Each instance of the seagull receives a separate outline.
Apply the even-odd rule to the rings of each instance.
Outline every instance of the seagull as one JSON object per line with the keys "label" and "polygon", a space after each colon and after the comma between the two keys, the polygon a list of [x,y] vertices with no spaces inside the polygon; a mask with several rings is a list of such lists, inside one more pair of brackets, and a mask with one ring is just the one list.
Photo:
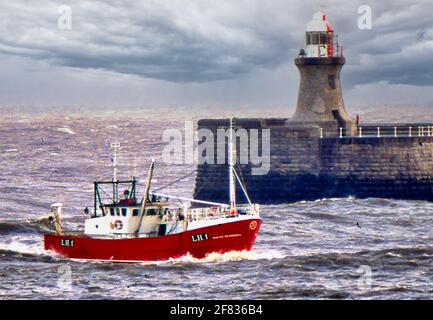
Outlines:
{"label": "seagull", "polygon": [[361,225],[360,227],[359,222],[356,222],[356,226],[361,229]]}

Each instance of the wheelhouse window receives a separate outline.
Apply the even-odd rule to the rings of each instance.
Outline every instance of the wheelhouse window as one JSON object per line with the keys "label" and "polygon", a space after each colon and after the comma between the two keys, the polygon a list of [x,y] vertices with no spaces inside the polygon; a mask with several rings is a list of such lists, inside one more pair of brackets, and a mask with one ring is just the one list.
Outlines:
{"label": "wheelhouse window", "polygon": [[126,217],[127,215],[127,208],[121,208],[122,216]]}
{"label": "wheelhouse window", "polygon": [[119,208],[115,208],[116,216],[120,216],[120,209]]}
{"label": "wheelhouse window", "polygon": [[157,209],[153,208],[148,209],[146,211],[146,215],[150,216],[157,215]]}
{"label": "wheelhouse window", "polygon": [[110,215],[113,216],[115,215],[114,208],[112,207],[108,208],[110,209]]}
{"label": "wheelhouse window", "polygon": [[138,216],[140,211],[138,210],[140,209],[133,209],[132,215],[134,216]]}

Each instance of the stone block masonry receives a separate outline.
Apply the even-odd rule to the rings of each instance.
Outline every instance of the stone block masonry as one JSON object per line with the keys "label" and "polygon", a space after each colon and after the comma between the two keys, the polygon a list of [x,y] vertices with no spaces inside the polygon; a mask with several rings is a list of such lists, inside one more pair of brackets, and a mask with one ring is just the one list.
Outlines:
{"label": "stone block masonry", "polygon": [[[260,203],[283,203],[304,200],[313,200],[325,198],[354,196],[359,198],[372,197],[431,200],[433,192],[433,136],[389,136],[347,137],[339,138],[337,134],[333,137],[320,138],[320,126],[287,126],[287,119],[235,119],[236,128],[248,128],[270,129],[270,171],[265,175],[251,175],[251,164],[237,166],[253,201]],[[203,164],[198,166],[194,198],[222,202],[228,202],[228,167],[223,164]],[[219,128],[227,128],[228,120],[200,120],[197,128],[206,128],[214,132]],[[238,187],[237,194],[239,202],[247,202]]]}

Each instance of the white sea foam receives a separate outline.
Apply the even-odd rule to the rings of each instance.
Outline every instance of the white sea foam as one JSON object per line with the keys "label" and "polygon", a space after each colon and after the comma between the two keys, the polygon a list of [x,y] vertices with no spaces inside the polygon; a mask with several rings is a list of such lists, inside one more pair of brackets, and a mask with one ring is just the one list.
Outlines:
{"label": "white sea foam", "polygon": [[401,255],[396,253],[390,252],[386,252],[385,256],[394,257],[401,257]]}
{"label": "white sea foam", "polygon": [[191,263],[220,263],[233,261],[252,260],[264,260],[281,259],[286,257],[286,255],[280,251],[276,250],[265,250],[263,251],[253,250],[251,251],[234,251],[223,253],[209,253],[206,257],[199,259],[194,257],[189,254],[185,256],[175,259],[169,259],[168,263],[178,264]]}
{"label": "white sea foam", "polygon": [[221,263],[233,261],[252,260],[250,261],[261,260],[284,259],[287,255],[277,250],[266,250],[264,251],[233,251],[221,254],[222,253],[210,253],[205,257],[200,259],[196,258],[189,254],[178,258],[160,261],[146,261],[106,260],[72,259],[77,262],[88,263],[97,263],[97,264],[122,262],[120,263],[135,263],[147,266],[150,265],[173,265],[190,264]]}
{"label": "white sea foam", "polygon": [[104,128],[108,129],[112,129],[119,130],[121,129],[116,125],[109,125]]}
{"label": "white sea foam", "polygon": [[68,133],[69,134],[73,135],[77,134],[71,129],[66,127],[63,127],[55,129],[60,132]]}
{"label": "white sea foam", "polygon": [[31,244],[23,241],[23,239],[18,239],[14,238],[9,242],[4,243],[0,243],[0,250],[9,251],[18,253],[22,254],[39,255],[43,255],[46,253],[42,245],[42,241],[39,242],[41,243],[33,243]]}

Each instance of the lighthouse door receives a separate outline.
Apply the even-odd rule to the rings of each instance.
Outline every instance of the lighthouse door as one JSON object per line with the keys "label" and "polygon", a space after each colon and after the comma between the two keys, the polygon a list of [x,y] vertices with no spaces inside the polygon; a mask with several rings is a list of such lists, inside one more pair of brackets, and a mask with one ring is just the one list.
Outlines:
{"label": "lighthouse door", "polygon": [[345,126],[345,122],[342,116],[341,115],[339,110],[332,110],[332,113],[335,120],[337,120],[339,128],[343,128],[343,135],[345,135],[345,130],[346,130]]}
{"label": "lighthouse door", "polygon": [[327,55],[327,49],[325,45],[320,45],[319,48],[319,57],[326,57]]}

